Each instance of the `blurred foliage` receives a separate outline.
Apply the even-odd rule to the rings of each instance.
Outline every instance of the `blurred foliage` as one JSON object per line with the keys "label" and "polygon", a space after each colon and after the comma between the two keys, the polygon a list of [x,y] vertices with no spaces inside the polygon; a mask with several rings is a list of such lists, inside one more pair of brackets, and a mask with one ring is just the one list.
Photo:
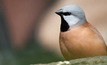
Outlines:
{"label": "blurred foliage", "polygon": [[45,50],[38,45],[38,43],[33,40],[27,45],[27,46],[25,50],[16,52],[15,51],[16,57],[19,61],[21,64],[22,65],[27,65],[41,63],[46,63],[53,62],[60,61],[63,59],[57,56],[53,53]]}

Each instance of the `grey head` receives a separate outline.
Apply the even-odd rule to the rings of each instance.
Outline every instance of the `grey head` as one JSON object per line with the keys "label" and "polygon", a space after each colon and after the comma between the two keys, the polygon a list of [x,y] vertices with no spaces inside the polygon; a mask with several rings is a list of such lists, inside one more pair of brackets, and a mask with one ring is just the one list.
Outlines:
{"label": "grey head", "polygon": [[62,22],[61,24],[63,25],[64,27],[65,25],[64,24],[62,24],[64,22],[63,21],[67,22],[65,23],[68,24],[69,27],[66,28],[68,28],[73,26],[76,25],[81,25],[86,22],[86,19],[84,11],[78,6],[76,5],[68,5],[70,6],[65,6],[65,7],[57,11],[56,10],[56,14],[60,15],[62,20]]}

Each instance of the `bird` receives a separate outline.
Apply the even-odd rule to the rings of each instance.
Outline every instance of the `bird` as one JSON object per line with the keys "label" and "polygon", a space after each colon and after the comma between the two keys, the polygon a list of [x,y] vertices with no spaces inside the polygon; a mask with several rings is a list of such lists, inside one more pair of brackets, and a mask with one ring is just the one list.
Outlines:
{"label": "bird", "polygon": [[81,8],[77,5],[69,5],[67,6],[66,6],[61,9],[57,10],[59,11],[54,12],[61,17],[60,31],[59,36],[59,43],[60,49],[62,54],[65,59],[65,60],[69,60],[83,58],[91,57],[100,56],[106,56],[107,54],[107,47],[103,38],[99,31],[92,25],[87,21],[85,14],[82,8]]}

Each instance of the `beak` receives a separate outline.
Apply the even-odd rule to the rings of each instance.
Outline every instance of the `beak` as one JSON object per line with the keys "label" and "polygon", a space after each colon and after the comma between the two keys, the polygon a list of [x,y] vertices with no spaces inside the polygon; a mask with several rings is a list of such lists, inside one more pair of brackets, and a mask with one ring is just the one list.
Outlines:
{"label": "beak", "polygon": [[55,13],[59,15],[61,15],[63,11],[62,10],[62,9],[59,10],[55,12]]}

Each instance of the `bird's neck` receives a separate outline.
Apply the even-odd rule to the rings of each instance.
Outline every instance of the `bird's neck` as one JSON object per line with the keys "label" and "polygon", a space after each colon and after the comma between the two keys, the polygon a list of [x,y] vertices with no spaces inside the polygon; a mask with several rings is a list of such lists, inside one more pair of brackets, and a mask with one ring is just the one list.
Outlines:
{"label": "bird's neck", "polygon": [[81,20],[77,18],[75,18],[75,17],[71,19],[67,17],[68,18],[64,18],[62,15],[61,18],[61,26],[60,31],[63,32],[67,31],[70,27],[79,26],[83,25],[86,21],[87,20]]}

